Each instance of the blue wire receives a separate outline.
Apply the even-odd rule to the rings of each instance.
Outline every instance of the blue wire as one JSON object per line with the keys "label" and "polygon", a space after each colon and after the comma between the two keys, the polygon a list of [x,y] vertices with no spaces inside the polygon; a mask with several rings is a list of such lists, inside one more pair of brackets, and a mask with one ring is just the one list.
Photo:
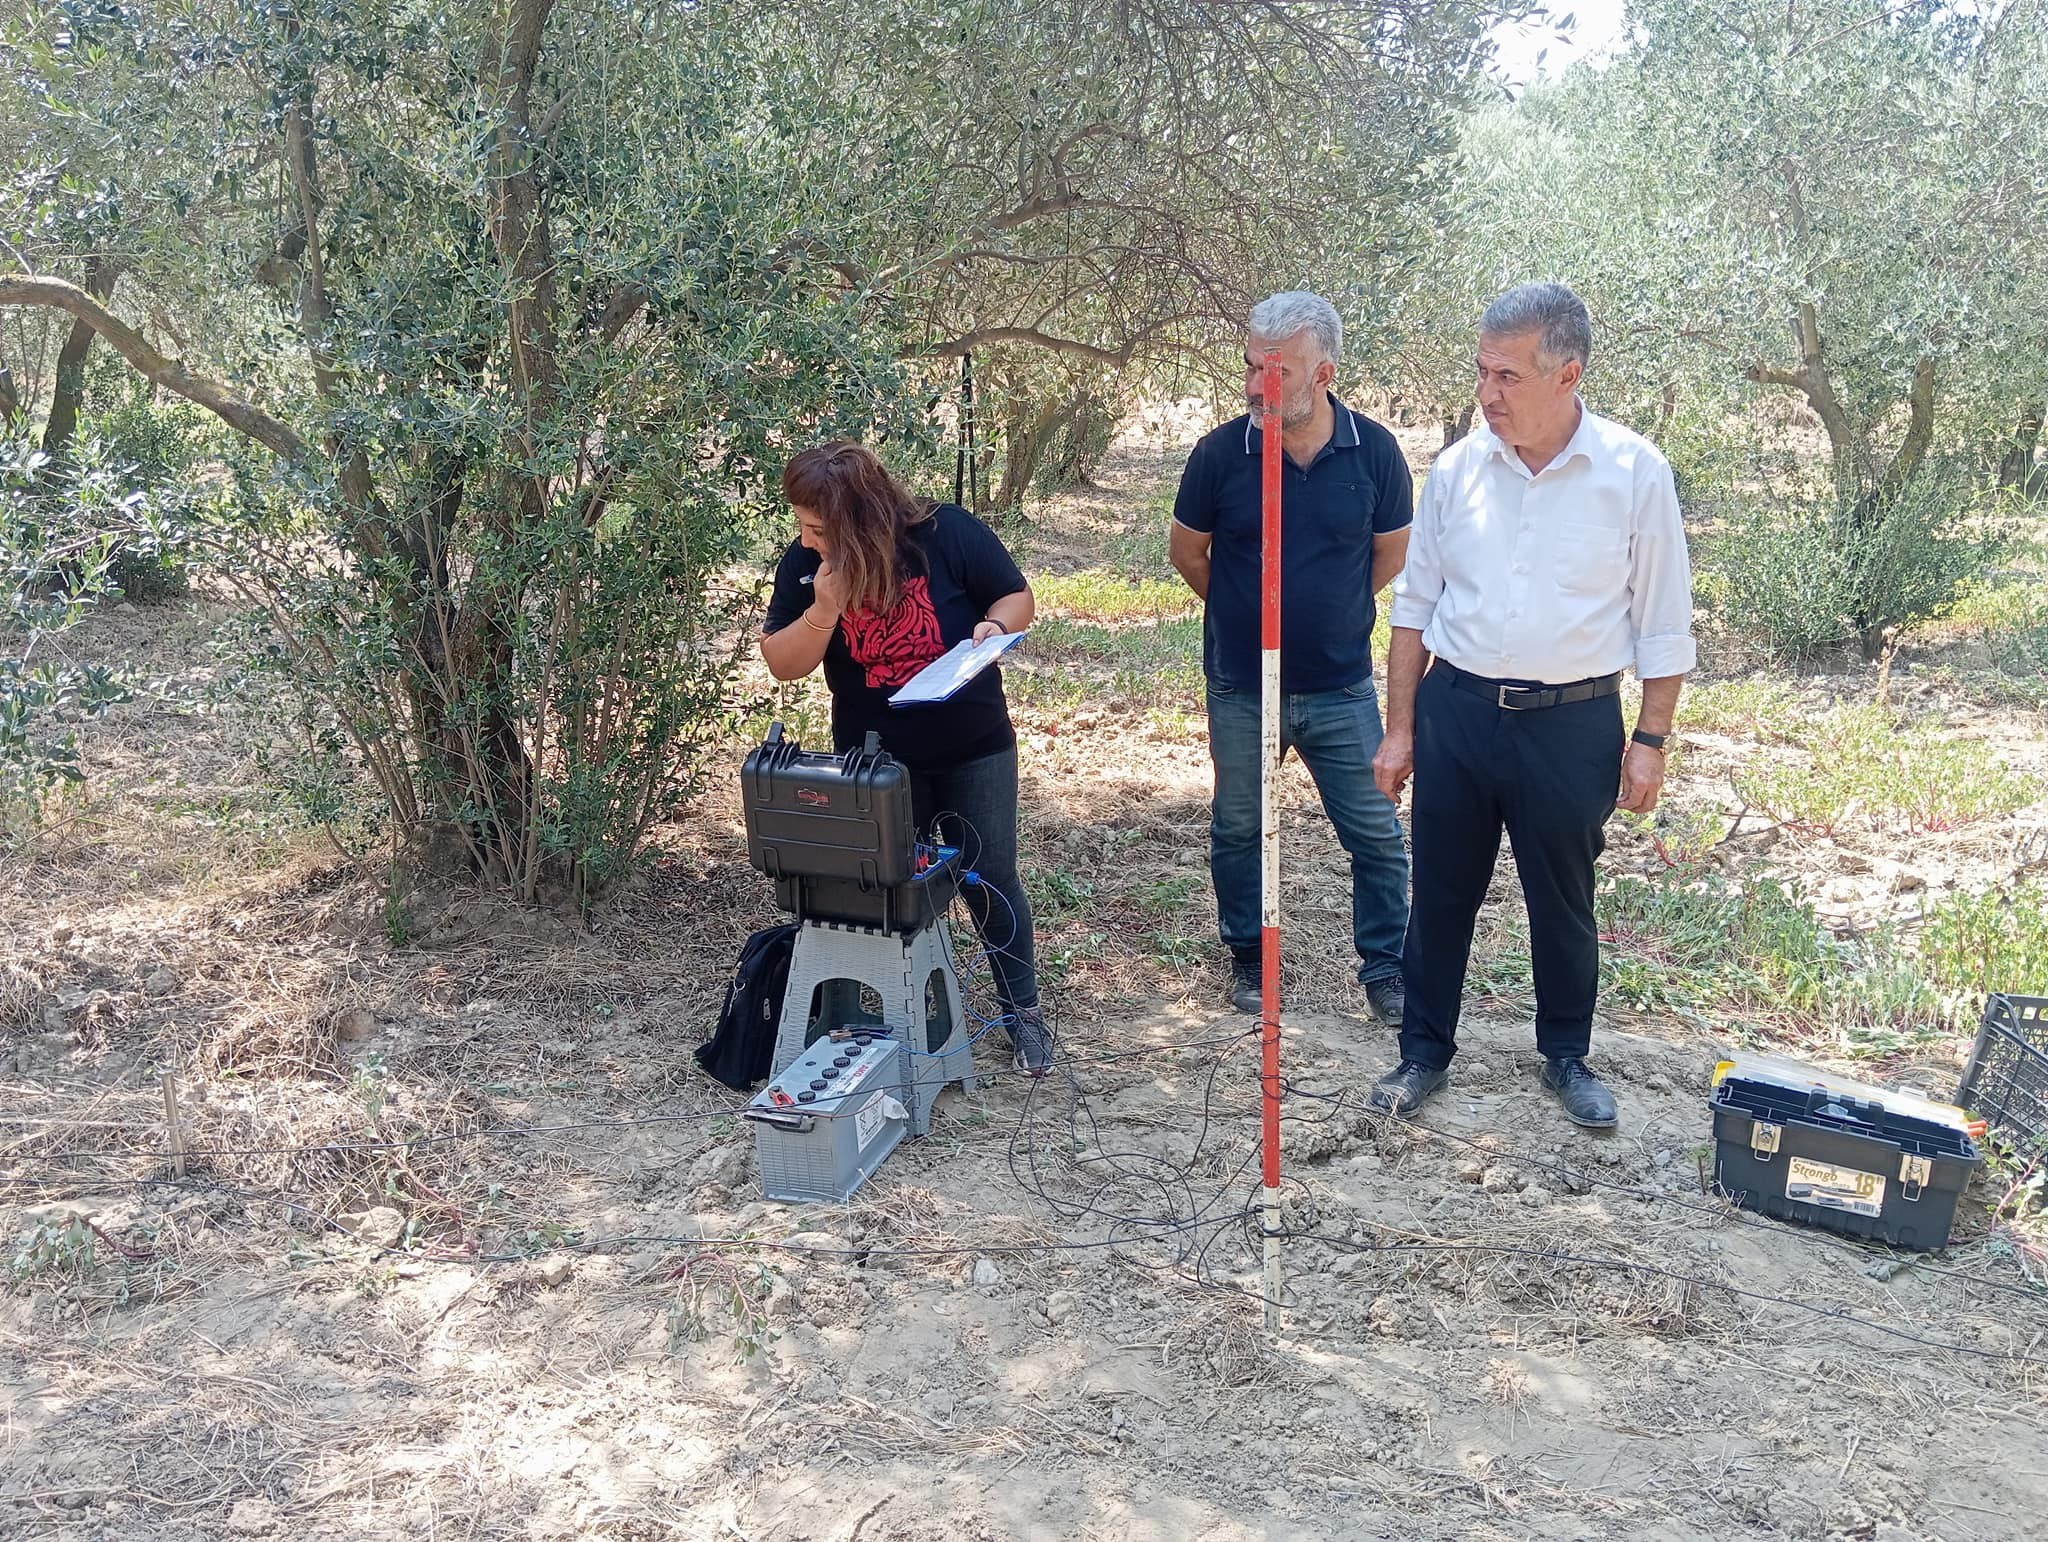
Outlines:
{"label": "blue wire", "polygon": [[[1007,947],[1016,940],[1019,924],[1015,909],[1000,889],[982,879],[978,873],[970,870],[963,873],[963,882],[979,887],[1001,901],[1011,920],[1011,931],[1003,946],[985,946],[982,952],[967,962],[966,968],[971,971],[998,953],[1013,957]],[[1007,1027],[1016,1021],[1015,1013],[1006,1012],[993,1018],[985,1016],[975,1008],[963,988],[961,1005],[967,1013],[983,1025],[962,1047],[970,1050],[996,1027]],[[905,1052],[914,1058],[941,1059],[959,1050],[936,1053],[918,1050],[899,1040]]]}

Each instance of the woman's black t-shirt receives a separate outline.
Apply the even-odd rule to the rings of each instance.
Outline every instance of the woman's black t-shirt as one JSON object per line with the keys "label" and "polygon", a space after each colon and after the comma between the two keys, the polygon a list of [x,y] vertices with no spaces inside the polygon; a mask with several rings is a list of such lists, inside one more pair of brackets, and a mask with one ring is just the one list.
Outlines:
{"label": "woman's black t-shirt", "polygon": [[[944,771],[1005,749],[1015,743],[997,665],[986,669],[945,702],[892,708],[887,698],[945,651],[970,637],[992,603],[1027,586],[1022,573],[998,537],[964,508],[946,503],[907,533],[922,558],[923,573],[909,567],[898,604],[884,616],[862,608],[843,614],[822,660],[833,703],[832,726],[838,751],[859,747],[869,729],[878,732],[884,748],[915,772]],[[773,633],[799,621],[812,602],[812,589],[802,581],[820,568],[821,556],[793,540],[777,567],[763,631]]]}

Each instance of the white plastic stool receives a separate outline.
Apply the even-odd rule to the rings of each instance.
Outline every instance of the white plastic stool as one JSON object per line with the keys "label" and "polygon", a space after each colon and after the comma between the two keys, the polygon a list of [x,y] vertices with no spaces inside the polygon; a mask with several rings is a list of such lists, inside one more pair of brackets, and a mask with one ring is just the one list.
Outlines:
{"label": "white plastic stool", "polygon": [[914,1137],[927,1134],[936,1097],[949,1083],[965,1084],[973,1074],[972,1050],[947,922],[941,916],[910,935],[834,922],[804,921],[797,933],[776,1041],[771,1074],[780,1075],[815,1039],[842,1027],[880,1028],[903,1045],[904,1091]]}

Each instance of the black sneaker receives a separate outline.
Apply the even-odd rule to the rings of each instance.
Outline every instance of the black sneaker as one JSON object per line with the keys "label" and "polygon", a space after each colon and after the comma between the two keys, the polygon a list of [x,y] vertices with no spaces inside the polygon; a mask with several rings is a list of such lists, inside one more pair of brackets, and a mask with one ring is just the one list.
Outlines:
{"label": "black sneaker", "polygon": [[1040,1006],[1016,1010],[1009,1016],[1008,1033],[1014,1052],[1014,1068],[1035,1079],[1046,1078],[1053,1066],[1054,1043]]}
{"label": "black sneaker", "polygon": [[1547,1058],[1542,1072],[1542,1084],[1556,1095],[1568,1118],[1582,1127],[1594,1129],[1614,1129],[1618,1123],[1617,1107],[1612,1094],[1580,1057]]}
{"label": "black sneaker", "polygon": [[1390,1072],[1379,1079],[1368,1099],[1368,1106],[1372,1111],[1385,1114],[1405,1115],[1413,1112],[1448,1083],[1448,1070],[1427,1068],[1419,1063],[1404,1059]]}
{"label": "black sneaker", "polygon": [[1231,1003],[1238,1012],[1258,1016],[1263,1011],[1263,976],[1261,956],[1256,950],[1246,953],[1233,950]]}
{"label": "black sneaker", "polygon": [[1392,975],[1365,982],[1364,990],[1370,1012],[1382,1024],[1398,1027],[1402,1024],[1405,1007],[1405,988],[1402,976]]}

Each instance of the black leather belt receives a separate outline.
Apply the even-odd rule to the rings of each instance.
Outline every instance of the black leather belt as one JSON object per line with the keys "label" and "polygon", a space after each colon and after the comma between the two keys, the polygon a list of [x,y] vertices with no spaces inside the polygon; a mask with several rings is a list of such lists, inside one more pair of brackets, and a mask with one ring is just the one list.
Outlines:
{"label": "black leather belt", "polygon": [[1439,659],[1433,667],[1447,672],[1451,684],[1459,689],[1491,699],[1501,708],[1511,710],[1535,710],[1616,695],[1621,687],[1621,672],[1557,686],[1517,686],[1466,672]]}

